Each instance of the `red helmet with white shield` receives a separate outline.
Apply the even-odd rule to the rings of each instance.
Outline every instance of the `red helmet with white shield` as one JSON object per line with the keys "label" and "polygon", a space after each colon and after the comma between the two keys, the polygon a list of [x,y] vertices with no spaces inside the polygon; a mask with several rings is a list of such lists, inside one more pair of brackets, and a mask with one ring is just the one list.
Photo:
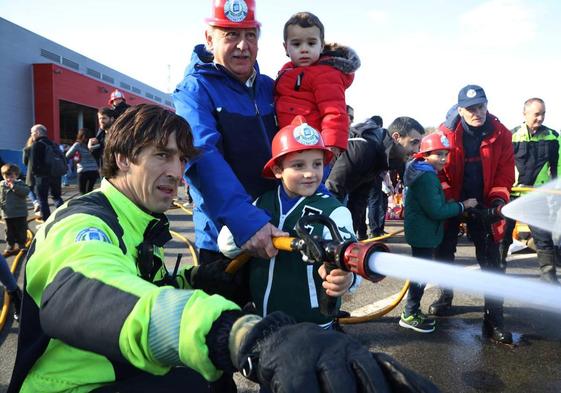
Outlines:
{"label": "red helmet with white shield", "polygon": [[421,141],[420,148],[419,152],[413,155],[414,158],[421,158],[426,154],[435,151],[441,150],[445,150],[449,151],[451,149],[449,141],[446,136],[439,132],[435,132],[425,136]]}
{"label": "red helmet with white shield", "polygon": [[126,102],[125,96],[124,95],[120,90],[116,89],[111,93],[108,103],[110,105],[112,105],[114,100],[117,99],[121,99]]}
{"label": "red helmet with white shield", "polygon": [[211,26],[227,28],[260,28],[260,23],[255,20],[255,0],[212,0],[212,17],[204,19],[206,23]]}
{"label": "red helmet with white shield", "polygon": [[308,124],[303,116],[298,115],[293,119],[292,123],[282,128],[274,137],[272,143],[272,158],[266,163],[261,176],[268,178],[275,178],[272,168],[281,157],[290,153],[308,150],[322,150],[324,153],[324,164],[329,163],[333,157],[333,153],[326,147],[319,132]]}

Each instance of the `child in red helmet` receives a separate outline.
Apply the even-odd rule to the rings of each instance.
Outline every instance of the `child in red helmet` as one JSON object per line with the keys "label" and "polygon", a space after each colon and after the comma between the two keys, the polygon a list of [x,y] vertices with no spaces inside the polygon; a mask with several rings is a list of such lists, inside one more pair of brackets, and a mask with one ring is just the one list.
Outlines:
{"label": "child in red helmet", "polygon": [[[477,200],[473,198],[468,199],[462,202],[447,202],[437,174],[444,166],[450,149],[449,141],[445,136],[439,133],[433,133],[424,137],[421,142],[420,150],[406,166],[404,177],[405,191],[405,216],[404,225],[406,242],[411,246],[413,256],[426,259],[433,259],[435,247],[443,240],[444,220],[461,214],[465,209],[477,206]],[[429,333],[435,331],[435,321],[425,316],[420,310],[420,302],[424,292],[425,284],[411,282],[404,309],[399,322],[400,326],[424,333]]]}
{"label": "child in red helmet", "polygon": [[275,106],[280,128],[290,124],[295,115],[305,115],[309,125],[320,131],[326,146],[337,155],[346,149],[349,135],[349,119],[346,111],[345,90],[352,84],[355,72],[360,66],[360,61],[356,53],[350,48],[334,44],[324,44],[324,26],[317,16],[308,12],[300,12],[290,17],[284,27],[284,48],[291,61],[285,64],[279,72],[275,86]]}
{"label": "child in red helmet", "polygon": [[[332,159],[333,154],[324,144],[320,133],[306,123],[302,116],[297,116],[292,123],[279,131],[275,136],[272,143],[272,157],[263,169],[263,177],[280,179],[282,184],[276,189],[266,193],[256,200],[255,204],[266,211],[271,217],[271,223],[292,236],[297,236],[294,229],[298,219],[304,215],[322,214],[331,218],[336,224],[344,239],[354,239],[351,214],[349,210],[340,204],[336,198],[318,191],[322,178],[324,165]],[[258,314],[264,315],[280,310],[292,315],[298,322],[312,322],[329,329],[333,322],[333,318],[322,314],[319,309],[319,292],[325,290],[328,296],[340,297],[355,283],[356,277],[351,273],[336,268],[327,275],[323,264],[307,264],[299,253],[279,251],[278,255],[268,260],[253,258],[248,262],[250,290],[252,299],[256,306]],[[227,227],[223,227],[218,238],[219,250],[231,259],[241,252]],[[330,239],[328,230],[319,224],[311,228],[311,234]]]}
{"label": "child in red helmet", "polygon": [[111,94],[108,103],[113,111],[114,116],[113,116],[115,120],[131,106],[126,103],[125,95],[119,90],[115,89]]}

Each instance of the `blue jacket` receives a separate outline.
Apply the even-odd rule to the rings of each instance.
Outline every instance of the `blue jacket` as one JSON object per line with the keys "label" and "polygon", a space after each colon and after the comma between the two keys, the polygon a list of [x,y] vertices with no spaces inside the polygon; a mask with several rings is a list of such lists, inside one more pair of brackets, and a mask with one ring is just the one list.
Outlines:
{"label": "blue jacket", "polygon": [[273,102],[273,80],[258,71],[252,88],[248,87],[230,74],[225,68],[212,62],[212,56],[201,44],[195,48],[183,80],[177,87],[173,95],[176,112],[190,123],[192,129],[195,146],[202,150],[202,154],[187,164],[185,176],[194,200],[194,222],[197,247],[217,251],[217,233],[223,225],[228,225],[239,247],[271,219],[266,213],[253,205],[252,201],[265,192],[275,187],[276,182],[261,177],[262,168],[271,156],[271,141],[277,130]]}

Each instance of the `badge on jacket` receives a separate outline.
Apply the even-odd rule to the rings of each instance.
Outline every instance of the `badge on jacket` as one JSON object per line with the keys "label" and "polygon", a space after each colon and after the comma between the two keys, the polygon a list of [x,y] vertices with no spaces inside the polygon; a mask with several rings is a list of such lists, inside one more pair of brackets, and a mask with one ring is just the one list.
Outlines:
{"label": "badge on jacket", "polygon": [[92,241],[100,241],[108,243],[111,243],[110,239],[103,231],[97,228],[93,227],[89,227],[80,231],[75,238],[75,242]]}

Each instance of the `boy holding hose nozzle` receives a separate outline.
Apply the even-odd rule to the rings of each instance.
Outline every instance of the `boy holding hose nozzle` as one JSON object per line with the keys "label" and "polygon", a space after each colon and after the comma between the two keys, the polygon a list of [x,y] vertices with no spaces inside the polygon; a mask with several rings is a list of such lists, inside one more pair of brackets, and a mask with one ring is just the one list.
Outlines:
{"label": "boy holding hose nozzle", "polygon": [[[450,143],[445,136],[438,132],[426,136],[422,139],[420,151],[413,155],[414,159],[407,164],[404,177],[406,189],[405,195],[405,237],[412,250],[412,256],[427,259],[434,259],[434,252],[444,235],[444,220],[461,214],[467,209],[475,207],[477,203],[476,198],[468,198],[462,202],[446,201],[437,173],[444,167],[450,148]],[[424,292],[425,283],[411,282],[407,296],[406,303],[399,322],[399,326],[423,333],[434,332],[436,323],[420,311],[420,302]]]}
{"label": "boy holding hose nozzle", "polygon": [[[336,224],[344,240],[354,239],[351,214],[347,208],[343,206],[333,197],[317,190],[321,183],[324,165],[331,160],[333,153],[325,146],[321,136],[315,129],[308,125],[302,116],[296,116],[292,123],[277,133],[272,143],[272,157],[264,167],[263,177],[281,179],[282,185],[257,199],[256,205],[269,213],[273,225],[295,236],[294,229],[299,218],[311,214],[320,214],[330,217]],[[321,294],[323,290],[328,296],[339,298],[357,281],[353,274],[337,268],[328,273],[323,264],[311,264],[303,262],[301,254],[280,251],[278,255],[268,260],[254,258],[249,261],[249,278],[251,298],[255,302],[258,314],[264,316],[274,311],[283,311],[291,315],[299,322],[313,322],[325,328],[332,327],[334,316],[324,315],[320,310]],[[223,227],[218,239],[220,251],[229,257],[235,257],[240,251],[227,227]],[[330,238],[327,229],[321,225],[315,225],[307,229],[312,233],[323,239]],[[336,308],[341,304],[338,300]]]}

